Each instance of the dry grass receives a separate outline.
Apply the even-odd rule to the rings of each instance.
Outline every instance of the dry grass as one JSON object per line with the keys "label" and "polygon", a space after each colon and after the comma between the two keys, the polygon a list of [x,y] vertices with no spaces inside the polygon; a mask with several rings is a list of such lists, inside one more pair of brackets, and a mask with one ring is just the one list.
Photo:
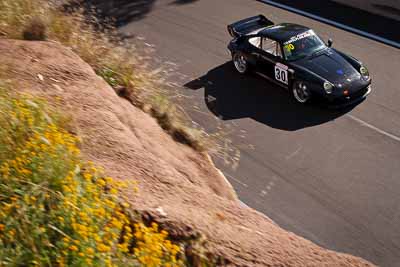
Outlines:
{"label": "dry grass", "polygon": [[[207,136],[204,132],[192,129],[190,121],[176,112],[177,108],[167,98],[164,90],[166,70],[161,69],[153,70],[149,65],[149,56],[143,51],[139,51],[133,46],[121,43],[112,29],[106,29],[96,22],[94,18],[88,24],[88,19],[79,11],[72,14],[66,14],[52,6],[49,1],[41,0],[0,0],[0,34],[8,38],[34,40],[42,40],[46,39],[60,42],[64,45],[69,47],[84,60],[91,65],[98,75],[104,78],[116,91],[119,95],[127,99],[133,104],[147,111],[156,118],[160,125],[178,141],[188,145],[197,150],[202,151],[206,150],[205,140]],[[159,101],[162,97],[163,101]]]}
{"label": "dry grass", "polygon": [[42,41],[46,39],[46,26],[42,20],[39,18],[35,17],[30,20],[30,21],[25,27],[24,31],[23,32],[23,38],[26,40],[33,40]]}

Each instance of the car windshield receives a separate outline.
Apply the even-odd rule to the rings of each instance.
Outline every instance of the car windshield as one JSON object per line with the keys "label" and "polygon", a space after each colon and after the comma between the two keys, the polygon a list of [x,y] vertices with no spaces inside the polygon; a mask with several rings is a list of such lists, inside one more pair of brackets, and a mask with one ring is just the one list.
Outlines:
{"label": "car windshield", "polygon": [[286,60],[291,61],[295,60],[311,55],[319,50],[323,50],[326,46],[322,40],[311,30],[308,31],[293,37],[289,40],[284,43],[283,46],[284,55]]}

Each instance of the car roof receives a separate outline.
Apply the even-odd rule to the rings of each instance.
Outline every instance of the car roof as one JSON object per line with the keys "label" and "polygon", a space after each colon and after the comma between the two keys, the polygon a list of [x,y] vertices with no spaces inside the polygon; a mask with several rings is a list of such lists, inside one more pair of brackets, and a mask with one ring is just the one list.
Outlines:
{"label": "car roof", "polygon": [[275,40],[281,43],[288,41],[291,37],[292,37],[310,30],[310,28],[301,25],[290,23],[280,23],[282,24],[277,24],[270,27],[268,27],[264,29],[259,32],[259,35],[265,37]]}

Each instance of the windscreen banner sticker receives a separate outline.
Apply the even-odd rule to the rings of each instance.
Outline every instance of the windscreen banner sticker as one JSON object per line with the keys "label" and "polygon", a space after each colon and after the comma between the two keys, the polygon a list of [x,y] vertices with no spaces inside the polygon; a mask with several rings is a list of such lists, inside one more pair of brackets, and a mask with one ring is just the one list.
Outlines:
{"label": "windscreen banner sticker", "polygon": [[292,37],[287,41],[284,44],[285,46],[292,43],[302,39],[308,37],[315,35],[315,33],[311,30],[305,32]]}
{"label": "windscreen banner sticker", "polygon": [[285,84],[288,84],[288,66],[281,64],[282,63],[277,63],[275,66],[275,78],[276,80],[281,82]]}

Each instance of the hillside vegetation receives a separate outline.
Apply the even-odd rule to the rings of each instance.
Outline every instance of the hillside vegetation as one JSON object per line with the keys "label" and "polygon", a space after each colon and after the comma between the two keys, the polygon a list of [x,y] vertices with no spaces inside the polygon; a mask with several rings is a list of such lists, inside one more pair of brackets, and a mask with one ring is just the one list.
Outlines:
{"label": "hillside vegetation", "polygon": [[21,266],[31,265],[44,266],[120,266],[124,264],[150,266],[179,266],[183,263],[177,260],[181,248],[168,240],[168,232],[159,229],[155,222],[149,228],[128,213],[129,205],[120,196],[119,191],[129,186],[136,186],[131,182],[117,182],[110,177],[105,177],[102,171],[92,163],[81,159],[78,138],[68,133],[63,127],[66,122],[62,117],[48,109],[42,101],[21,94],[12,95],[0,86],[0,175],[1,179],[0,190],[0,265]]}
{"label": "hillside vegetation", "polygon": [[35,40],[39,41],[48,40],[57,41],[70,48],[92,67],[96,72],[100,76],[112,86],[120,96],[124,97],[156,118],[162,128],[172,136],[176,141],[186,144],[199,151],[205,151],[211,140],[202,130],[194,129],[190,123],[190,119],[186,118],[178,107],[170,102],[165,89],[167,71],[162,68],[154,69],[149,67],[148,55],[143,51],[137,51],[135,47],[126,44],[120,41],[116,33],[112,27],[105,28],[103,24],[97,23],[96,18],[85,16],[81,12],[67,13],[51,4],[51,1],[41,0],[0,0],[0,36],[15,39]]}

